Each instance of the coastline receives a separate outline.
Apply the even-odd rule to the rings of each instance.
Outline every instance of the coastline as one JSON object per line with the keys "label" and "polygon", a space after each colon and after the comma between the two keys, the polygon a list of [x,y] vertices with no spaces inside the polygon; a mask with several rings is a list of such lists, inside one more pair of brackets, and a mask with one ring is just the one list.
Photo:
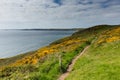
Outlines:
{"label": "coastline", "polygon": [[75,30],[69,31],[63,31],[61,30],[60,32],[56,31],[55,32],[51,30],[47,31],[40,30],[39,32],[39,30],[37,31],[30,30],[26,31],[28,30],[23,31],[17,30],[18,31],[14,30],[16,31],[5,31],[1,32],[0,38],[1,36],[2,40],[1,38],[0,42],[1,40],[0,45],[1,43],[0,49],[1,53],[0,51],[1,55],[0,55],[1,57],[0,58],[7,58],[15,56],[21,54],[33,51],[45,46],[49,45],[50,44],[54,41],[67,36],[72,35],[72,33],[76,32]]}

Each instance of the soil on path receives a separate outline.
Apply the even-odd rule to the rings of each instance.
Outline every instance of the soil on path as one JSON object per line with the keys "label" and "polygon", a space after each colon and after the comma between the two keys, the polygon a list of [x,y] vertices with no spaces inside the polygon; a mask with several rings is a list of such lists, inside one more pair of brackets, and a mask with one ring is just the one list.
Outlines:
{"label": "soil on path", "polygon": [[89,47],[88,45],[83,51],[79,53],[79,55],[74,58],[71,62],[71,63],[68,67],[67,71],[63,74],[60,76],[58,80],[65,80],[65,79],[69,74],[72,70],[75,63],[85,52],[85,50],[86,52]]}

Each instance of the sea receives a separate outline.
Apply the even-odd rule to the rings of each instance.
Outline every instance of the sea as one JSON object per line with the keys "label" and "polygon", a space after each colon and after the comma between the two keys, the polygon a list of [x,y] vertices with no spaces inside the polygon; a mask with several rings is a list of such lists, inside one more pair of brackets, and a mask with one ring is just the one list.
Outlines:
{"label": "sea", "polygon": [[0,58],[6,58],[14,56],[28,52],[36,50],[40,48],[41,47],[48,45],[52,42],[64,37],[69,36],[76,31],[74,30],[0,30]]}

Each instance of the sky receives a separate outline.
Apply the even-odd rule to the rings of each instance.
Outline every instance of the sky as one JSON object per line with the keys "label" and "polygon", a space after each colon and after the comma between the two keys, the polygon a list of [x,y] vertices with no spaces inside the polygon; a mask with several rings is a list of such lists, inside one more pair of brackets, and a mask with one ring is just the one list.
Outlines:
{"label": "sky", "polygon": [[106,24],[112,24],[112,25],[116,24],[120,24],[120,0],[0,0],[0,29],[16,29],[29,28],[27,29],[34,28],[77,28],[90,27],[95,25]]}

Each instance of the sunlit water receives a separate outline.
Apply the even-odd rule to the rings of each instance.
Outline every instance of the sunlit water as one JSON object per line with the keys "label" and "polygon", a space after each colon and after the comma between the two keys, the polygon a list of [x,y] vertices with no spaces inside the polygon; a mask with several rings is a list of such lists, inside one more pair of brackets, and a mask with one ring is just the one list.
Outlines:
{"label": "sunlit water", "polygon": [[30,31],[14,30],[0,30],[0,58],[4,58],[13,56],[23,53],[35,50],[43,46],[45,46],[54,41],[63,37],[70,35],[74,32],[76,31]]}

